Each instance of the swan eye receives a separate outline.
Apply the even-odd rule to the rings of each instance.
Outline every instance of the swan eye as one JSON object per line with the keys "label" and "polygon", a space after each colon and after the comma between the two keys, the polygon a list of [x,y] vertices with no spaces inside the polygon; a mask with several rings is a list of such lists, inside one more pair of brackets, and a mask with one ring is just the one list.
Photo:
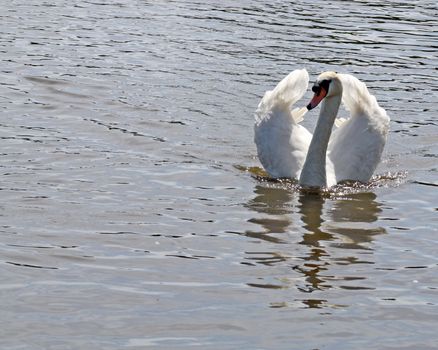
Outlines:
{"label": "swan eye", "polygon": [[328,92],[329,86],[331,82],[331,80],[322,80],[322,81],[315,83],[316,84],[312,87],[312,91],[318,96],[320,93],[323,88],[326,92]]}
{"label": "swan eye", "polygon": [[324,80],[320,82],[320,86],[326,90],[327,91],[328,91],[330,83],[331,83],[331,80]]}

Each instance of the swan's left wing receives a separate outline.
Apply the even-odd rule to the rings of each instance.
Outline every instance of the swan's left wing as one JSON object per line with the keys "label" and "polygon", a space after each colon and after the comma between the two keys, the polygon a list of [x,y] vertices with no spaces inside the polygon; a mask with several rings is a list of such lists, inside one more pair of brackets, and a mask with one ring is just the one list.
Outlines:
{"label": "swan's left wing", "polygon": [[294,178],[298,178],[302,168],[312,136],[308,130],[297,123],[302,119],[303,110],[295,110],[291,112],[293,105],[303,96],[307,89],[309,78],[307,71],[304,69],[300,69],[292,72],[282,80],[278,84],[272,91],[266,92],[255,113],[254,140],[256,144],[258,156],[263,166],[270,176],[277,178],[283,177]]}
{"label": "swan's left wing", "polygon": [[371,180],[372,175],[380,161],[382,152],[385,144],[389,126],[389,118],[384,109],[379,106],[374,96],[370,94],[365,84],[354,77],[346,74],[339,74],[343,87],[343,103],[347,109],[351,112],[351,117],[340,125],[333,133],[328,147],[329,157],[334,164],[337,182],[345,180],[354,180],[364,182]]}

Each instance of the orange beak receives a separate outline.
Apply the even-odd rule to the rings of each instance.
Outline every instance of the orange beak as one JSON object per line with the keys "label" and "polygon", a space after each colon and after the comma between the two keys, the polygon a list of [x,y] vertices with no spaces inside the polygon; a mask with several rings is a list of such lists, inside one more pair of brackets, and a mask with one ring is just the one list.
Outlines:
{"label": "orange beak", "polygon": [[314,86],[312,89],[315,93],[312,99],[308,105],[307,104],[307,109],[310,110],[316,107],[324,98],[327,94],[327,90],[324,87],[320,86]]}

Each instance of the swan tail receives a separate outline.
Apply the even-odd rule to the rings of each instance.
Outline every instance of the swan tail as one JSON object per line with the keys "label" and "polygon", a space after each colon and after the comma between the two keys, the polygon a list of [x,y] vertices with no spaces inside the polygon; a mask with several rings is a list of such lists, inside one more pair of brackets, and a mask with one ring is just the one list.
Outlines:
{"label": "swan tail", "polygon": [[298,124],[302,121],[304,120],[304,116],[307,112],[309,110],[305,107],[301,108],[296,108],[291,111],[291,115],[296,124]]}
{"label": "swan tail", "polygon": [[345,118],[336,118],[335,121],[335,125],[338,129],[339,128],[345,123],[347,119]]}

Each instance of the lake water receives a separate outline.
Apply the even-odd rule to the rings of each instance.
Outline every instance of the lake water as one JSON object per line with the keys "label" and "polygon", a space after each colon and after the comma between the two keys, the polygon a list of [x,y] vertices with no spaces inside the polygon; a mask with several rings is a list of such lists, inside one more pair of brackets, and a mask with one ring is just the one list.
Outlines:
{"label": "lake water", "polygon": [[[239,1],[102,1],[14,1],[3,1],[0,17],[0,175],[0,348],[5,349],[334,349],[436,349],[438,342],[438,115],[438,6],[436,1]],[[272,182],[261,177],[253,137],[253,114],[261,97],[291,70],[306,67],[313,82],[323,70],[351,73],[365,82],[392,119],[387,145],[373,185],[320,196],[299,193],[290,182]],[[313,130],[318,111],[307,113],[304,124]],[[298,106],[306,105],[311,95],[310,90]]]}

